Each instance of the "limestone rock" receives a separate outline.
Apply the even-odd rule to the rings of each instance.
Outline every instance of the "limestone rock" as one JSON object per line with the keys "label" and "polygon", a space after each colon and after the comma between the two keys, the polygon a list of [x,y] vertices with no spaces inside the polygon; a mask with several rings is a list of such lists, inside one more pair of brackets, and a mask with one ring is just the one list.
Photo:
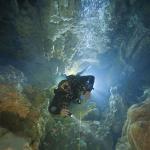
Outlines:
{"label": "limestone rock", "polygon": [[40,112],[39,112],[32,107],[30,102],[20,93],[12,86],[10,85],[2,85],[1,83],[0,88],[0,98],[1,96],[0,103],[0,126],[7,129],[11,131],[15,134],[21,137],[25,137],[31,140],[28,141],[30,142],[39,140],[42,134],[40,131],[41,130],[41,126],[40,121],[41,123],[41,117]]}
{"label": "limestone rock", "polygon": [[111,87],[110,92],[111,94],[109,100],[109,106],[108,121],[111,127],[112,132],[117,136],[121,133],[124,122],[126,118],[127,107],[125,102],[122,96],[119,94],[118,89],[116,86],[115,87]]}
{"label": "limestone rock", "polygon": [[[150,144],[149,146],[150,140],[150,105],[150,100],[149,98],[143,102],[142,103],[133,105],[128,111],[128,115],[127,120],[124,126],[124,129],[122,137],[120,141],[124,141],[124,143],[129,143],[126,145],[129,145],[128,150],[146,150],[150,149]],[[121,146],[118,142],[117,149],[118,150],[121,148]]]}
{"label": "limestone rock", "polygon": [[31,149],[30,144],[28,140],[22,137],[17,136],[15,135],[11,132],[5,129],[1,128],[0,129],[0,150],[32,150],[32,147]]}
{"label": "limestone rock", "polygon": [[27,79],[24,75],[23,72],[22,72],[11,65],[7,65],[9,66],[0,66],[0,82],[1,86],[3,84],[9,84],[14,85],[17,90],[21,92],[23,88],[23,85],[25,85],[27,81]]}
{"label": "limestone rock", "polygon": [[[46,99],[44,99],[43,95],[33,89],[31,90],[27,84],[25,86],[24,81],[25,78],[22,72],[18,70],[13,67],[9,66],[10,67],[3,67],[0,72],[1,79],[0,80],[0,126],[4,128],[4,129],[0,131],[0,150],[10,149],[15,150],[27,149],[30,150],[38,150],[39,142],[44,132],[45,122],[46,124],[46,119],[43,114],[46,112],[42,112],[43,107],[46,108],[45,103],[42,102]],[[25,87],[29,90],[30,91],[25,90]],[[3,130],[7,129],[7,133]],[[31,93],[32,97],[30,95]]]}

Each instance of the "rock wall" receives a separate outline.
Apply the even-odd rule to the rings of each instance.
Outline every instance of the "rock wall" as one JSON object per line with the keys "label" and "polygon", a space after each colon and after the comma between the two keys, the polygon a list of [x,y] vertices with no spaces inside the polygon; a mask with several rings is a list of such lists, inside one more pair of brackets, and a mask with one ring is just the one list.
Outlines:
{"label": "rock wall", "polygon": [[[14,66],[23,72],[28,78],[29,82],[38,86],[46,87],[49,85],[53,85],[54,80],[57,73],[63,73],[66,64],[74,52],[75,36],[69,31],[72,26],[72,22],[74,22],[74,17],[77,16],[77,12],[79,8],[79,1],[73,1],[75,0],[67,1],[51,1],[43,0],[45,1],[35,0],[22,0],[24,1],[16,0],[11,1],[0,1],[1,13],[0,19],[1,21],[1,34],[0,38],[1,44],[1,55],[0,60],[1,64],[6,65],[10,64]],[[71,40],[69,43],[66,41]]]}
{"label": "rock wall", "polygon": [[[0,149],[6,149],[10,148],[15,150],[24,149],[29,148],[27,149],[32,149],[37,150],[39,145],[40,140],[44,133],[45,126],[47,119],[45,118],[46,114],[44,111],[48,112],[45,109],[46,106],[42,107],[49,101],[46,101],[46,97],[42,94],[44,92],[40,92],[28,85],[25,77],[23,73],[20,71],[11,66],[6,66],[8,67],[1,67],[0,77],[0,121],[1,131],[0,142],[1,144]],[[30,96],[32,95],[33,97]]]}
{"label": "rock wall", "polygon": [[[0,3],[0,45],[0,96],[0,126],[8,130],[6,134],[1,134],[1,148],[4,149],[11,148],[21,150],[26,144],[29,149],[38,149],[41,138],[44,137],[45,129],[45,125],[49,119],[52,124],[52,119],[47,110],[48,104],[52,95],[50,89],[55,83],[57,74],[64,73],[65,64],[69,63],[70,58],[74,52],[75,36],[69,31],[76,16],[79,8],[79,1],[70,0],[70,1],[29,0],[20,0],[6,1],[2,0]],[[17,141],[23,144],[17,147]],[[66,44],[68,40],[72,40],[70,44]],[[9,139],[6,144],[5,136]],[[12,139],[16,139],[16,142]]]}
{"label": "rock wall", "polygon": [[[121,82],[123,86],[123,91],[125,98],[130,106],[132,104],[137,100],[137,97],[142,95],[142,91],[141,87],[144,86],[149,86],[149,72],[150,74],[148,67],[150,63],[148,58],[149,56],[150,33],[149,19],[148,17],[150,4],[146,1],[135,0],[135,1],[126,0],[124,1],[116,0],[111,2],[110,9],[111,15],[110,24],[110,28],[114,28],[110,31],[108,31],[109,36],[111,39],[111,48],[116,49],[117,49],[120,61],[119,66],[121,64],[124,66],[122,71],[120,74],[120,78],[119,82]],[[115,65],[113,70],[115,69],[116,65]]]}
{"label": "rock wall", "polygon": [[143,102],[139,104],[136,104],[129,108],[128,113],[127,119],[125,123],[123,133],[121,138],[117,145],[117,146],[116,150],[119,150],[124,148],[128,150],[148,150],[150,147],[149,148],[150,136],[150,109],[149,111],[150,103],[150,99],[148,98]]}
{"label": "rock wall", "polygon": [[[150,53],[149,49],[150,45],[150,22],[149,18],[150,10],[150,3],[146,0],[115,0],[111,1],[107,0],[45,0],[14,0],[10,1],[2,0],[0,2],[0,126],[2,127],[0,133],[0,144],[3,149],[10,148],[19,150],[26,146],[30,149],[46,149],[53,148],[58,149],[62,148],[71,149],[77,149],[81,146],[83,150],[89,150],[93,149],[93,144],[95,149],[114,150],[118,139],[121,135],[123,124],[126,119],[126,110],[133,104],[145,101],[145,97],[139,98],[143,93],[145,88],[150,87],[150,72],[149,68],[150,62]],[[75,109],[75,113],[79,114],[82,113],[83,120],[81,129],[80,117],[75,120],[56,118],[48,114],[47,107],[53,95],[53,88],[56,84],[57,78],[66,71],[68,73],[76,73],[87,67],[87,74],[94,74],[97,80],[95,84],[95,94],[92,98],[94,102],[89,103],[83,107]],[[116,149],[135,149],[148,150],[149,134],[149,102],[148,100],[139,105],[135,105],[129,109],[126,123],[125,123],[122,137],[118,143]],[[7,136],[10,147],[5,144]],[[16,148],[18,142],[22,143]],[[17,142],[13,142],[14,138]],[[72,138],[70,143],[70,136]]]}

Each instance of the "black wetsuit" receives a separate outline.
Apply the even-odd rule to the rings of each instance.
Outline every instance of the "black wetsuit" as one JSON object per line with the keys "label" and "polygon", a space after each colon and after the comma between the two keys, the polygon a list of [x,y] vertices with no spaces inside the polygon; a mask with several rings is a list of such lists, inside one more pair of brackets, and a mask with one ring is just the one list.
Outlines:
{"label": "black wetsuit", "polygon": [[69,75],[71,76],[67,76],[67,80],[63,80],[66,81],[69,83],[71,90],[67,92],[58,87],[58,88],[54,90],[54,92],[55,94],[53,99],[48,108],[50,113],[55,114],[59,114],[62,108],[68,108],[71,102],[76,102],[76,100],[80,98],[81,92],[85,92],[87,91],[91,92],[91,91],[93,88],[95,77],[90,75],[88,76],[79,76]]}

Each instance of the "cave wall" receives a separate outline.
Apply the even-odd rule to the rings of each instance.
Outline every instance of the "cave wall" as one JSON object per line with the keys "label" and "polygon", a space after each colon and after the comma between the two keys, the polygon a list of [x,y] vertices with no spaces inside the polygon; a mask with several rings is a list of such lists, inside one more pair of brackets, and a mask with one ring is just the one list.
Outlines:
{"label": "cave wall", "polygon": [[[97,0],[93,5],[89,2],[85,3],[78,1],[48,1],[32,0],[30,1],[26,0],[2,1],[1,2],[1,51],[1,64],[7,65],[12,64],[16,67],[24,72],[30,81],[43,87],[51,84],[50,78],[55,78],[54,76],[58,73],[64,73],[65,67],[71,64],[76,60],[79,66],[92,65],[93,68],[99,70],[104,68],[109,70],[110,77],[107,75],[106,81],[109,87],[123,81],[125,77],[131,75],[128,80],[136,80],[140,86],[149,84],[149,50],[149,2],[137,0],[138,1],[126,0],[122,2],[119,0],[115,0],[108,3],[106,7],[102,8],[104,1],[102,1],[100,5]],[[85,9],[90,4],[91,13],[88,14]],[[87,40],[89,36],[93,37],[91,41]],[[101,10],[105,10],[102,14]],[[86,46],[90,43],[90,47]],[[107,60],[111,58],[111,62]],[[117,79],[113,77],[117,75]],[[107,70],[105,74],[108,74]]]}
{"label": "cave wall", "polygon": [[[27,0],[19,1],[21,0],[5,1],[2,0],[0,3],[1,11],[1,29],[1,50],[0,61],[2,65],[8,65],[10,64],[23,71],[28,78],[29,82],[44,87],[46,87],[51,84],[52,86],[54,77],[58,72],[63,74],[65,65],[71,56],[74,52],[75,37],[69,30],[74,19],[77,15],[77,11],[79,8],[79,2],[74,0],[70,1],[43,1],[33,0],[29,1]],[[71,44],[66,44],[69,38]]]}
{"label": "cave wall", "polygon": [[[109,25],[107,33],[106,33],[110,39],[111,43],[111,52],[116,54],[112,55],[112,67],[112,71],[111,76],[116,75],[117,79],[113,78],[112,84],[119,84],[117,85],[123,84],[119,86],[122,91],[125,98],[129,105],[134,104],[132,103],[138,102],[137,97],[141,96],[143,92],[143,89],[149,87],[149,75],[150,71],[148,67],[150,63],[148,58],[150,55],[149,46],[150,48],[150,31],[149,18],[148,16],[150,8],[150,3],[147,1],[136,0],[134,1],[126,0],[122,1],[118,0],[111,1],[109,9],[108,7],[111,18],[108,22]],[[116,60],[119,56],[119,58],[116,62]]]}
{"label": "cave wall", "polygon": [[[131,105],[145,100],[145,98],[139,98],[150,85],[150,71],[149,67],[150,63],[150,22],[149,18],[150,10],[150,2],[146,0],[115,0],[111,1],[107,0],[96,1],[64,0],[1,0],[0,3],[0,89],[0,119],[2,127],[0,133],[2,141],[8,135],[11,140],[14,138],[22,143],[21,147],[25,145],[30,149],[38,149],[41,140],[40,149],[54,147],[58,149],[63,146],[69,149],[69,145],[65,144],[70,140],[70,136],[75,135],[71,142],[72,148],[78,148],[79,142],[82,146],[82,149],[92,149],[94,144],[97,149],[114,150],[118,139],[121,135],[123,124],[126,119],[126,114],[127,110]],[[74,68],[78,71],[90,65],[89,73],[96,72],[98,78],[101,78],[103,86],[99,85],[100,93],[99,99],[106,101],[97,105],[97,107],[86,113],[85,122],[86,130],[81,131],[82,139],[78,139],[78,130],[73,129],[79,126],[70,120],[65,121],[55,122],[47,110],[48,103],[51,99],[53,94],[52,86],[56,84],[56,77],[65,72],[66,68]],[[118,149],[132,147],[137,147],[142,149],[137,140],[134,144],[133,142],[136,138],[131,136],[140,132],[140,137],[146,134],[144,129],[139,126],[139,122],[135,122],[135,126],[129,123],[128,120],[132,120],[128,114],[127,126],[132,129],[123,135],[117,146]],[[9,118],[14,124],[14,128],[8,123]],[[67,137],[65,142],[60,140],[63,136]],[[106,103],[106,107],[102,108],[103,103]],[[118,90],[113,93],[113,88]],[[16,135],[22,138],[17,139]],[[144,121],[143,126],[147,126]],[[62,141],[60,145],[56,144]],[[61,132],[61,136],[57,133]]]}

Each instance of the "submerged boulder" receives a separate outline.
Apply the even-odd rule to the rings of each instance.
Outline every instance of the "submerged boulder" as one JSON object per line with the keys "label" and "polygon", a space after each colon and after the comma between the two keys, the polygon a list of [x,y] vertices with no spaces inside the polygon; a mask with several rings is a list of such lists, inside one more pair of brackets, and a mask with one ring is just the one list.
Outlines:
{"label": "submerged boulder", "polygon": [[32,150],[32,149],[30,146],[29,140],[28,142],[26,138],[25,140],[25,138],[14,135],[13,133],[3,128],[0,128],[0,149],[3,150],[10,150],[8,149],[15,150]]}
{"label": "submerged boulder", "polygon": [[[46,121],[46,117],[44,116],[43,107],[46,108],[44,101],[45,102],[46,101],[44,96],[38,91],[37,93],[37,89],[33,88],[31,89],[29,85],[24,82],[25,78],[22,72],[10,66],[7,66],[0,70],[0,76],[0,126],[2,129],[0,127],[0,145],[1,145],[0,149],[10,149],[8,148],[15,150],[25,149],[38,150],[39,143],[41,138],[44,133],[44,129]],[[17,147],[17,143],[19,143],[18,145]],[[3,131],[5,130],[6,132]]]}
{"label": "submerged boulder", "polygon": [[150,140],[150,104],[150,97],[143,102],[139,104],[136,104],[129,108],[128,112],[127,121],[125,122],[124,129],[122,137],[118,143],[117,145],[117,149],[115,150],[119,150],[126,146],[126,149],[129,150],[146,150],[150,149],[150,144],[149,146]]}
{"label": "submerged boulder", "polygon": [[[41,130],[42,125],[41,122],[42,117],[39,111],[38,111],[32,107],[31,103],[20,93],[16,91],[16,90],[13,86],[9,85],[0,85],[0,93],[1,97],[0,102],[0,126],[7,129],[13,133],[14,134],[13,136],[17,135],[20,137],[17,138],[16,136],[16,140],[19,138],[19,142],[22,138],[27,140],[29,144],[30,143],[33,144],[39,142],[40,139],[42,135]],[[10,136],[11,139],[13,137],[11,136]]]}

